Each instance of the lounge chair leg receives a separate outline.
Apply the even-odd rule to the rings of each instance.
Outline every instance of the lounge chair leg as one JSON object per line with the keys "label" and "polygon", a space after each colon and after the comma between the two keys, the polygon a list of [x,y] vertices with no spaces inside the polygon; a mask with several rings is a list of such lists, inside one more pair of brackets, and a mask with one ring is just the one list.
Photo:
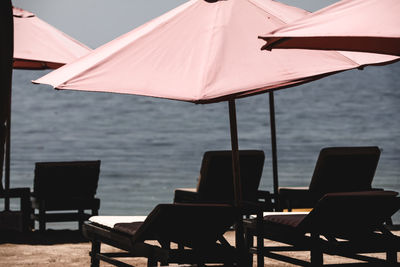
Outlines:
{"label": "lounge chair leg", "polygon": [[46,223],[45,216],[46,218],[44,203],[43,201],[41,204],[40,202],[39,213],[39,231],[42,233],[44,233],[46,229]]}
{"label": "lounge chair leg", "polygon": [[311,238],[313,243],[312,246],[310,255],[311,257],[311,265],[314,266],[322,266],[323,264],[323,254],[321,248],[320,248],[318,243],[319,239],[319,235],[314,233],[311,233]]}
{"label": "lounge chair leg", "polygon": [[286,203],[288,212],[292,212],[292,204],[291,206],[292,203],[289,199]]}
{"label": "lounge chair leg", "polygon": [[158,264],[157,260],[153,259],[155,258],[149,257],[148,260],[147,267],[153,267],[158,266]]}
{"label": "lounge chair leg", "polygon": [[31,231],[32,229],[32,232],[35,228],[35,217],[34,219],[35,211],[33,207],[32,209],[32,203],[31,206],[29,208],[29,226]]}
{"label": "lounge chair leg", "polygon": [[[245,254],[246,258],[245,259],[245,266],[250,267],[252,267],[253,263],[253,257],[252,252],[251,254],[248,250]],[[232,263],[231,267],[233,265]]]}
{"label": "lounge chair leg", "polygon": [[91,244],[92,242],[90,257],[91,255],[91,267],[99,267],[99,259],[96,257],[99,252],[100,254],[101,244],[101,243],[97,241],[92,241]]}
{"label": "lounge chair leg", "polygon": [[263,238],[259,235],[257,235],[257,267],[263,267],[264,265],[264,242]]}
{"label": "lounge chair leg", "polygon": [[[171,244],[169,241],[158,241],[161,242],[162,249],[163,248],[167,250],[170,250]],[[167,260],[163,260],[160,262],[161,266],[167,266],[169,265]],[[158,263],[156,261],[156,267]],[[179,243],[178,248],[179,246],[179,245],[181,246],[183,245],[180,245]],[[182,248],[183,250],[183,247]]]}
{"label": "lounge chair leg", "polygon": [[396,250],[390,250],[386,252],[386,259],[387,263],[392,264],[398,263],[397,262],[397,254]]}
{"label": "lounge chair leg", "polygon": [[78,212],[78,227],[80,232],[82,232],[82,227],[84,219],[83,220],[84,216],[84,211],[83,209],[79,209]]}
{"label": "lounge chair leg", "polygon": [[264,239],[262,233],[263,218],[263,214],[262,213],[258,213],[257,216],[256,232],[257,252],[257,266],[260,267],[264,267]]}
{"label": "lounge chair leg", "polygon": [[24,195],[21,197],[20,204],[23,218],[22,229],[25,233],[26,232],[30,231],[31,229],[32,224],[30,218],[32,212],[31,211],[31,204],[29,195]]}
{"label": "lounge chair leg", "polygon": [[253,264],[253,256],[251,252],[250,254],[250,248],[252,248],[254,243],[254,235],[248,230],[246,230],[245,233],[245,242],[246,250],[248,253],[247,265],[250,266],[254,265]]}
{"label": "lounge chair leg", "polygon": [[393,226],[393,220],[391,218],[387,218],[389,219],[386,219],[385,223],[387,224],[385,225]]}
{"label": "lounge chair leg", "polygon": [[97,216],[98,214],[98,209],[92,209],[92,216]]}

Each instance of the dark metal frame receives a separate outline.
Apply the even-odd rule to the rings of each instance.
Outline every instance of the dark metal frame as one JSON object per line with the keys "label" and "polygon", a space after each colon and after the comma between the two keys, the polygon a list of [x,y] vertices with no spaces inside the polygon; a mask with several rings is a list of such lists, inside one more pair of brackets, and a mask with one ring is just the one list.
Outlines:
{"label": "dark metal frame", "polygon": [[[82,230],[83,222],[92,216],[98,215],[98,211],[100,207],[100,199],[95,197],[99,176],[101,160],[95,161],[82,161],[60,162],[44,162],[36,163],[34,182],[34,190],[32,194],[32,219],[39,221],[39,231],[44,232],[46,227],[46,222],[55,222],[78,221],[79,230]],[[85,210],[91,210],[91,213],[85,213]],[[39,212],[34,213],[35,209]],[[61,185],[56,188],[57,184]]]}
{"label": "dark metal frame", "polygon": [[[246,223],[246,241],[249,248],[249,253],[257,255],[257,267],[264,266],[264,257],[268,257],[277,260],[301,266],[325,266],[323,263],[323,254],[340,256],[362,261],[365,263],[353,263],[356,264],[371,264],[375,266],[389,265],[390,266],[399,266],[397,263],[397,251],[400,251],[400,238],[394,235],[387,230],[382,233],[375,233],[358,240],[343,240],[333,239],[327,240],[317,233],[311,233],[310,235],[296,236],[296,234],[291,235],[287,232],[273,228],[267,232],[264,231],[261,237],[257,234],[256,226],[250,227]],[[310,251],[310,261],[306,261],[278,253],[276,252],[289,252],[292,251]],[[290,246],[264,246],[263,238],[289,245]],[[386,253],[386,260],[381,259],[370,256],[359,254],[366,253],[380,253]],[[257,235],[257,247],[250,246]]]}
{"label": "dark metal frame", "polygon": [[[91,250],[89,254],[91,258],[91,267],[98,267],[101,260],[115,266],[132,266],[117,259],[122,258],[143,257],[148,259],[147,266],[155,266],[159,263],[166,266],[170,263],[187,264],[194,264],[217,263],[225,262],[225,266],[233,266],[232,257],[233,259],[233,248],[224,244],[216,244],[216,246],[206,251],[198,251],[184,247],[171,248],[170,242],[164,242],[161,246],[153,245],[143,242],[138,242],[132,243],[130,235],[125,234],[91,223],[85,223],[83,227],[83,234],[91,241]],[[101,243],[121,249],[123,252],[111,253],[101,252]]]}
{"label": "dark metal frame", "polygon": [[[380,208],[385,211],[380,214],[373,213],[369,216],[381,222],[378,226],[370,226],[352,222],[352,218],[348,218],[349,228],[344,232],[340,233],[329,232],[330,229],[339,229],[343,228],[343,221],[346,225],[346,218],[339,218],[337,221],[328,222],[325,227],[326,217],[319,221],[319,216],[327,213],[319,209],[319,215],[315,216],[316,211],[313,214],[305,215],[300,224],[296,226],[290,226],[283,224],[265,221],[260,211],[256,219],[246,220],[244,224],[245,226],[246,246],[251,254],[257,254],[257,267],[264,267],[264,256],[289,263],[302,266],[323,266],[323,254],[336,255],[362,261],[362,263],[348,264],[351,265],[365,265],[363,264],[378,266],[386,265],[393,266],[400,266],[397,262],[397,252],[400,251],[400,237],[393,234],[388,230],[383,223],[388,217],[381,215],[385,213],[392,215],[400,206],[400,199],[393,197],[392,205]],[[310,261],[306,261],[278,253],[287,251],[310,251]],[[264,246],[264,238],[285,244],[285,246]],[[386,260],[381,259],[368,255],[360,255],[363,253],[386,253]],[[371,200],[367,205],[371,204],[375,200]],[[254,246],[254,238],[256,238],[256,246]],[[375,194],[381,194],[378,190]],[[286,216],[297,216],[295,215],[283,215]],[[303,226],[308,224],[307,229]],[[342,210],[343,206],[337,208]],[[381,191],[383,195],[386,192]],[[337,228],[335,224],[340,225]],[[340,213],[336,215],[340,217]]]}
{"label": "dark metal frame", "polygon": [[[148,259],[147,266],[155,266],[159,263],[166,265],[170,263],[187,264],[198,264],[198,266],[203,266],[207,263],[223,264],[225,266],[233,266],[239,260],[237,250],[229,244],[223,236],[223,231],[215,237],[214,246],[208,241],[197,239],[200,233],[209,229],[198,229],[206,220],[210,220],[214,225],[220,225],[220,229],[229,229],[227,221],[234,222],[235,215],[231,213],[230,218],[225,219],[220,223],[213,218],[202,218],[200,221],[192,220],[193,214],[190,214],[190,207],[200,207],[215,206],[215,204],[163,204],[156,207],[143,223],[133,233],[124,232],[91,222],[86,222],[83,226],[83,233],[85,237],[89,239],[92,245],[90,254],[91,260],[91,267],[98,267],[101,260],[116,266],[132,266],[118,259],[119,258],[136,257],[144,257]],[[185,236],[186,239],[196,240],[193,247],[187,244],[172,240],[166,237],[172,235],[177,238],[177,232],[181,230],[187,234],[192,232],[193,236]],[[101,252],[101,244],[107,244],[123,251],[114,253],[109,253]],[[172,221],[180,222],[180,225],[175,225],[166,221],[164,226],[164,220],[173,215]],[[173,206],[183,207],[187,207],[182,210],[187,211],[183,214],[176,213],[182,209],[172,210]],[[232,211],[235,211],[230,205],[219,205],[227,207]],[[145,242],[150,240],[157,241],[153,244]],[[202,214],[208,214],[207,210],[203,209]],[[169,208],[161,212],[162,206]],[[164,236],[165,231],[171,231]],[[184,231],[180,226],[185,225]],[[193,210],[194,214],[198,211]],[[177,244],[172,247],[171,244]]]}

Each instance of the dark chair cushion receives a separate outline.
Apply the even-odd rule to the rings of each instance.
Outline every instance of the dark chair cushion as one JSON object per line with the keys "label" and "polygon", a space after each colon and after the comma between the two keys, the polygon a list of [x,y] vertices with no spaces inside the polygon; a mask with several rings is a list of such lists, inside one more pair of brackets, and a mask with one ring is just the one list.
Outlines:
{"label": "dark chair cushion", "polygon": [[400,198],[396,198],[397,192],[383,191],[369,191],[330,193],[321,198],[312,210],[298,226],[307,232],[316,232],[337,235],[342,234],[347,235],[351,235],[364,232],[370,232],[377,229],[378,226],[381,225],[397,211],[400,209]]}
{"label": "dark chair cushion", "polygon": [[130,223],[118,223],[114,225],[114,229],[123,233],[130,235],[134,235],[141,226],[142,226],[143,222],[134,222]]}
{"label": "dark chair cushion", "polygon": [[378,163],[380,155],[380,151],[378,147],[330,147],[321,150],[309,187],[310,192],[316,193],[321,197],[327,193],[332,192],[346,192],[370,190],[372,182]]}
{"label": "dark chair cushion", "polygon": [[[200,171],[200,175],[196,193],[191,192],[186,194],[183,190],[177,191],[177,195],[175,197],[176,202],[190,202],[190,198],[196,201],[228,203],[232,203],[234,199],[233,177],[232,166],[232,152],[227,150],[228,151],[208,151],[204,153]],[[242,196],[244,201],[257,201],[257,191],[259,186],[263,168],[265,156],[263,151],[259,150],[239,150],[240,164],[240,170],[242,185]]]}
{"label": "dark chair cushion", "polygon": [[328,147],[321,150],[310,182],[309,187],[283,187],[279,188],[279,195],[283,205],[287,204],[286,208],[312,208],[319,199],[327,193],[334,192],[348,192],[372,190],[372,181],[376,170],[380,155],[380,149],[374,145],[370,147]]}
{"label": "dark chair cushion", "polygon": [[267,223],[271,223],[279,225],[287,226],[293,228],[295,228],[299,226],[302,221],[307,215],[308,214],[290,214],[286,215],[268,215],[264,217],[264,221]]}
{"label": "dark chair cushion", "polygon": [[132,236],[132,242],[152,239],[157,236],[157,240],[174,242],[191,247],[206,246],[210,244],[215,244],[215,240],[226,232],[235,222],[237,215],[234,208],[230,205],[218,204],[158,204],[147,217],[142,226],[135,230],[135,235]]}
{"label": "dark chair cushion", "polygon": [[94,197],[96,193],[98,183],[100,168],[100,161],[77,161],[73,162],[42,162],[36,163],[35,168],[34,187],[33,196],[40,199],[47,198],[87,198]]}

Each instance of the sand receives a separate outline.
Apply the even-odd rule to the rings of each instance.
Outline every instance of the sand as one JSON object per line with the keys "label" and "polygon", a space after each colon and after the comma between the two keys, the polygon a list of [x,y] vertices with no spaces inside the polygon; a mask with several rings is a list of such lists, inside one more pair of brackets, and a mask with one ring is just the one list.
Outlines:
{"label": "sand", "polygon": [[[64,230],[50,230],[44,235],[40,235],[36,232],[28,236],[15,233],[0,233],[0,266],[43,267],[52,267],[85,266],[90,266],[90,259],[88,254],[90,250],[90,243],[83,238],[78,231]],[[353,261],[345,258],[330,256],[324,256],[324,263],[348,263]],[[265,266],[295,266],[267,258],[265,258]],[[146,259],[140,258],[136,258],[125,261],[138,267],[146,266]],[[287,254],[295,255],[298,259],[309,260],[309,253],[305,252],[292,252]],[[227,232],[226,237],[229,242],[233,242],[234,238],[233,232]],[[117,251],[116,249],[106,245],[102,246],[103,251]],[[385,258],[385,254],[377,254],[379,258]],[[102,261],[101,266],[111,266]],[[270,241],[265,241],[270,245],[273,243]],[[400,231],[395,233],[400,235]],[[398,261],[400,259],[398,254]]]}

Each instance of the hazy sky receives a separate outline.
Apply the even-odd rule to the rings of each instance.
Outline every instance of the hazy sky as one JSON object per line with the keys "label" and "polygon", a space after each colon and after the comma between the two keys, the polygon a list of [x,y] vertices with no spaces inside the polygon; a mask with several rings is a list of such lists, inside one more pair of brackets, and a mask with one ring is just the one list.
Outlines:
{"label": "hazy sky", "polygon": [[[13,5],[27,10],[32,12],[45,21],[92,48],[96,48],[101,45],[119,36],[183,3],[188,0],[12,0]],[[280,0],[280,2],[299,7],[310,11],[314,11],[338,1],[336,0]]]}

